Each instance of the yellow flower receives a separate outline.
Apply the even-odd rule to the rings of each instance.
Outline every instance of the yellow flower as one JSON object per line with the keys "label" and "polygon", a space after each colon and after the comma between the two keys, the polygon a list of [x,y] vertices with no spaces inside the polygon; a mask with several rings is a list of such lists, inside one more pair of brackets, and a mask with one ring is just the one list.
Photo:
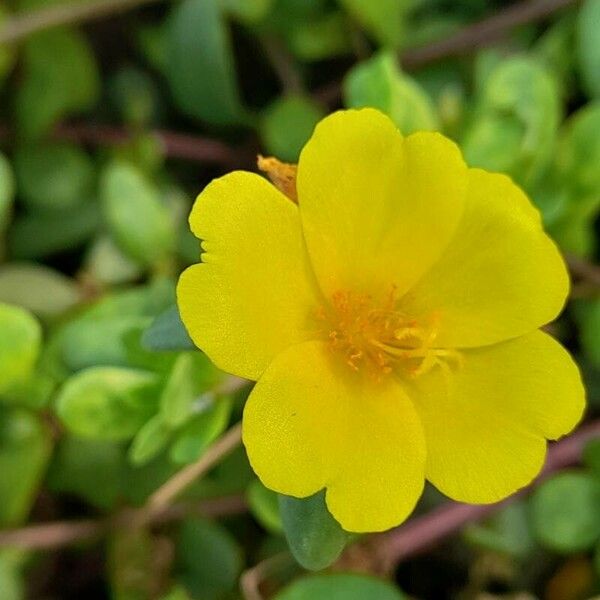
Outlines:
{"label": "yellow flower", "polygon": [[325,488],[328,509],[347,531],[384,531],[408,517],[421,493],[426,479],[451,498],[470,503],[496,502],[530,482],[543,465],[547,439],[555,439],[573,429],[584,409],[584,393],[577,368],[566,351],[539,328],[559,314],[568,292],[568,274],[556,246],[543,231],[538,212],[509,177],[467,168],[456,145],[438,133],[417,133],[404,138],[388,118],[373,109],[338,112],[322,120],[302,152],[297,169],[297,206],[259,175],[236,171],[212,182],[198,197],[190,217],[191,228],[203,245],[202,263],[185,270],[177,287],[181,316],[194,342],[223,370],[258,382],[245,405],[242,436],[253,468],[266,486],[284,494],[303,498]]}

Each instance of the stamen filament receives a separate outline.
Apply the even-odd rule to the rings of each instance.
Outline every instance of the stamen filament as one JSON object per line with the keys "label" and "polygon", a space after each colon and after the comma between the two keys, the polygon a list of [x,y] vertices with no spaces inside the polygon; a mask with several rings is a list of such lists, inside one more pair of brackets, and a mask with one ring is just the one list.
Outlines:
{"label": "stamen filament", "polygon": [[434,347],[439,329],[437,314],[424,321],[408,317],[399,310],[394,291],[385,301],[383,307],[373,307],[371,296],[342,292],[333,295],[330,307],[321,307],[315,312],[318,320],[327,322],[330,327],[325,333],[331,348],[345,357],[346,364],[354,371],[359,371],[363,366],[375,373],[376,378],[394,371],[403,372],[411,377],[417,377],[439,366],[446,375],[448,369],[461,366],[462,360],[460,353],[452,349]]}

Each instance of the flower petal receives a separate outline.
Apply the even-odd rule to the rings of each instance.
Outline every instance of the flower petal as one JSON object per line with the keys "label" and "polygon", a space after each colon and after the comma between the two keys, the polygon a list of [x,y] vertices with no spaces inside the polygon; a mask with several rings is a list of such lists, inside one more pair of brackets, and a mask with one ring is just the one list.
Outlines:
{"label": "flower petal", "polygon": [[354,373],[347,365],[337,364],[325,342],[307,342],[290,348],[277,357],[257,383],[246,404],[243,425],[243,438],[252,467],[266,486],[280,493],[298,497],[308,496],[325,487],[327,504],[333,515],[347,531],[383,531],[401,522],[412,510],[423,488],[425,449],[422,430],[413,406],[399,385],[391,379],[378,383]]}
{"label": "flower petal", "polygon": [[461,215],[466,187],[467,170],[457,146],[442,135],[434,133],[417,133],[404,139],[389,118],[372,108],[337,112],[321,121],[301,154],[298,167],[297,188],[303,226],[309,254],[322,290],[328,297],[340,289],[375,295],[379,292],[389,293],[393,284],[399,294],[409,288],[438,258],[453,235]]}
{"label": "flower petal", "polygon": [[251,379],[257,379],[275,356],[286,347],[315,336],[315,326],[311,322],[311,313],[319,303],[318,292],[305,250],[297,207],[264,179],[257,175],[245,172],[233,172],[209,184],[197,199],[190,216],[191,229],[203,242],[202,263],[188,268],[181,276],[177,289],[178,303],[183,321],[194,342],[223,370]]}
{"label": "flower petal", "polygon": [[577,367],[562,346],[546,334],[538,331],[516,339],[492,346],[464,351],[464,365],[451,373],[437,368],[413,381],[411,394],[424,426],[428,453],[426,477],[444,493],[456,500],[473,503],[485,503],[498,501],[529,483],[539,472],[543,464],[546,446],[544,438],[555,439],[570,431],[580,419],[584,408],[584,391]]}
{"label": "flower petal", "polygon": [[406,312],[415,316],[435,313],[438,317],[440,330],[435,344],[442,347],[475,347],[494,343],[529,333],[555,318],[562,308],[568,293],[568,273],[556,245],[543,231],[539,214],[523,192],[506,176],[471,168],[465,210],[455,236],[440,260],[410,292],[403,301]]}

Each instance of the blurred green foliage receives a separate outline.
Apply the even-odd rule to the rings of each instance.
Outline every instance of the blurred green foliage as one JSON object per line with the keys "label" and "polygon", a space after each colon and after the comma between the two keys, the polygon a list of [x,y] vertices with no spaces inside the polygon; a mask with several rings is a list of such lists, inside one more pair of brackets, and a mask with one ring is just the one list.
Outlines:
{"label": "blurred green foliage", "polygon": [[[183,0],[159,2],[87,24],[71,23],[34,32],[15,43],[0,45],[0,142],[0,529],[41,521],[104,519],[141,505],[175,473],[206,455],[206,449],[239,419],[248,389],[232,389],[230,380],[194,348],[174,306],[177,274],[200,257],[199,242],[188,232],[187,217],[194,196],[214,177],[234,168],[252,169],[258,151],[294,163],[318,120],[334,108],[373,106],[387,113],[405,134],[420,130],[440,131],[459,142],[470,165],[507,172],[528,192],[562,251],[596,275],[576,283],[564,317],[553,327],[581,363],[590,395],[590,419],[600,411],[600,296],[595,261],[599,258],[600,168],[600,0],[583,0],[543,20],[509,30],[495,45],[405,69],[401,58],[405,50],[439,40],[504,8],[498,0]],[[0,599],[110,597],[116,600],[229,600],[240,598],[239,579],[244,569],[289,549],[296,562],[266,574],[265,592],[279,600],[381,600],[509,597],[498,594],[528,592],[553,600],[588,598],[600,591],[600,442],[589,443],[580,469],[557,474],[481,523],[472,524],[439,552],[434,549],[396,571],[394,580],[347,574],[302,574],[328,567],[353,540],[329,515],[322,492],[304,501],[283,497],[261,486],[239,447],[186,491],[173,522],[136,528],[111,527],[102,542],[90,541],[48,553],[0,546]],[[97,0],[8,0],[0,3],[0,28],[34,11]],[[583,568],[583,591],[557,597],[555,589],[569,589],[574,561]],[[445,501],[429,489],[417,510],[423,512]],[[215,514],[198,514],[198,505],[217,507]]]}

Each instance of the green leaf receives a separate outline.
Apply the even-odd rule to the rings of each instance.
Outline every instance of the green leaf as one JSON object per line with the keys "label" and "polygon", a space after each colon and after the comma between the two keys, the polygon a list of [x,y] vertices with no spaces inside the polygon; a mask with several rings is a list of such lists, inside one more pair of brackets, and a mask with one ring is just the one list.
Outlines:
{"label": "green leaf", "polygon": [[[113,152],[114,162],[128,164],[135,167],[144,176],[160,183],[159,179],[162,175],[161,169],[164,167],[165,153],[165,148],[160,137],[151,131],[149,132],[140,131],[131,136],[127,142],[115,147]],[[164,198],[164,194],[162,190],[155,186],[163,204],[167,204]]]}
{"label": "green leaf", "polygon": [[572,114],[562,127],[557,150],[557,160],[562,178],[569,189],[573,191],[572,203],[577,203],[582,196],[591,195],[597,195],[600,188],[600,173],[597,167],[600,157],[600,137],[597,133],[600,129],[600,100],[589,103],[583,108]]}
{"label": "green leaf", "polygon": [[33,503],[44,474],[45,468],[51,452],[51,435],[43,423],[34,414],[22,409],[9,409],[0,408],[0,487],[0,527],[13,526],[23,522]]}
{"label": "green leaf", "polygon": [[576,58],[575,53],[575,30],[576,21],[573,13],[566,13],[564,17],[557,19],[538,39],[533,50],[535,54],[544,64],[554,76],[559,86],[562,96],[566,98],[572,98],[577,87],[574,75]]}
{"label": "green leaf", "polygon": [[114,292],[104,297],[90,308],[85,314],[92,318],[114,317],[128,315],[134,315],[154,318],[163,311],[175,301],[175,289],[174,282],[167,278],[156,278],[151,283],[130,288],[124,291]]}
{"label": "green leaf", "polygon": [[152,67],[159,72],[163,73],[167,73],[167,27],[168,23],[164,21],[156,23],[141,23],[135,32],[136,44],[141,53]]}
{"label": "green leaf", "polygon": [[564,180],[561,178],[556,169],[551,166],[547,174],[538,184],[528,191],[533,202],[540,211],[545,227],[551,230],[564,221],[567,216],[571,199],[571,195],[566,188]]}
{"label": "green leaf", "polygon": [[131,439],[156,410],[155,396],[157,377],[153,374],[136,370],[114,367],[92,367],[76,374],[69,378],[61,390],[56,400],[57,413],[66,428],[75,435],[90,439],[114,441]]}
{"label": "green leaf", "polygon": [[8,550],[0,550],[0,590],[2,590],[2,600],[25,600],[25,591],[26,587],[21,566],[20,551]]}
{"label": "green leaf", "polygon": [[137,262],[126,256],[110,237],[103,235],[94,241],[86,256],[85,261],[84,272],[90,277],[92,281],[110,285],[128,283],[137,279],[141,276],[143,269],[139,262]]}
{"label": "green leaf", "polygon": [[535,546],[530,529],[527,511],[524,502],[516,502],[508,505],[482,524],[471,525],[465,531],[465,537],[471,544],[496,552],[519,558],[525,558],[534,550]]}
{"label": "green leaf", "polygon": [[77,146],[64,143],[37,143],[20,147],[14,155],[15,172],[20,196],[31,210],[68,209],[90,199],[94,181],[94,168],[91,159]]}
{"label": "green leaf", "polygon": [[374,107],[387,114],[404,134],[409,134],[419,130],[435,130],[438,126],[438,120],[431,100],[419,84],[401,71],[393,54],[389,53],[383,53],[359,64],[350,70],[344,81],[343,88],[345,105],[351,108]]}
{"label": "green leaf", "polygon": [[183,324],[177,306],[175,305],[160,314],[145,331],[142,338],[142,346],[150,351],[183,350],[195,349],[195,346]]}
{"label": "green leaf", "polygon": [[280,495],[279,502],[281,517],[285,535],[292,553],[300,565],[309,570],[318,570],[328,567],[339,557],[348,539],[348,535],[331,515],[325,505],[325,492],[319,492],[311,497],[301,499]]}
{"label": "green leaf", "polygon": [[[14,45],[4,44],[0,48],[0,84],[3,84],[13,67],[17,56],[16,48]],[[3,27],[6,25],[6,21],[12,17],[9,8],[5,3],[0,4],[0,5],[0,26]]]}
{"label": "green leaf", "polygon": [[457,138],[462,130],[468,107],[467,98],[467,91],[460,63],[454,64],[441,63],[431,65],[413,74],[414,81],[420,88],[432,107],[435,129],[443,132],[452,139]]}
{"label": "green leaf", "polygon": [[160,597],[160,600],[192,600],[185,589],[178,585],[173,588],[166,594]]}
{"label": "green leaf", "polygon": [[591,548],[600,537],[600,481],[587,473],[574,471],[556,475],[537,489],[532,498],[531,505],[533,530],[537,538],[544,546],[561,553],[574,553]]}
{"label": "green leaf", "polygon": [[59,371],[74,371],[87,367],[101,364],[119,366],[133,365],[143,367],[152,362],[151,370],[160,370],[154,359],[158,358],[160,363],[168,369],[171,362],[170,357],[158,354],[153,357],[139,346],[139,337],[141,330],[146,328],[155,316],[173,303],[175,297],[173,282],[161,278],[148,285],[141,285],[131,289],[107,295],[76,318],[68,322],[56,332],[51,340],[52,358],[58,362]]}
{"label": "green leaf", "polygon": [[15,0],[14,4],[17,11],[25,13],[34,11],[38,9],[50,7],[68,3],[71,0]]}
{"label": "green leaf", "polygon": [[247,498],[250,510],[253,515],[262,526],[268,531],[275,534],[280,534],[283,530],[283,526],[279,509],[278,495],[264,486],[258,479],[252,481],[247,490]]}
{"label": "green leaf", "polygon": [[179,530],[177,547],[178,561],[182,575],[182,580],[193,597],[200,598],[204,600],[215,600],[236,589],[238,577],[242,568],[242,558],[241,551],[232,535],[219,523],[201,519],[190,519],[182,523]]}
{"label": "green leaf", "polygon": [[39,355],[42,335],[40,324],[29,312],[19,307],[7,304],[0,304],[0,396],[6,394],[26,381],[31,375]]}
{"label": "green leaf", "polygon": [[469,165],[508,173],[519,183],[527,187],[536,183],[544,174],[554,153],[554,146],[561,113],[560,95],[555,80],[541,64],[528,57],[515,57],[501,61],[484,80],[481,96],[472,123],[463,140],[465,157]]}
{"label": "green leaf", "polygon": [[223,9],[237,19],[247,24],[251,24],[264,19],[274,4],[275,0],[222,0]]}
{"label": "green leaf", "polygon": [[38,213],[17,217],[9,231],[8,242],[9,251],[15,259],[36,259],[67,250],[72,251],[89,239],[99,227],[100,219],[100,213],[96,203],[92,202],[64,211],[53,211],[49,213]]}
{"label": "green leaf", "polygon": [[102,176],[102,197],[104,212],[112,235],[119,246],[132,258],[148,265],[155,265],[169,257],[174,250],[175,244],[175,230],[173,220],[167,208],[162,202],[157,189],[131,164],[116,162],[107,167]]}
{"label": "green leaf", "polygon": [[[206,400],[200,396],[221,379],[221,375],[205,355],[198,353],[188,353],[179,355],[173,366],[161,395],[160,410],[163,421],[172,428],[180,427],[193,413],[198,412],[198,408]],[[208,400],[211,407],[213,395]]]}
{"label": "green leaf", "polygon": [[148,325],[148,320],[141,324],[139,324],[126,331],[122,339],[125,348],[128,365],[165,375],[169,373],[173,366],[177,358],[177,353],[171,352],[151,352],[142,347],[141,342],[141,338]]}
{"label": "green leaf", "polygon": [[576,197],[571,196],[563,214],[559,220],[549,226],[549,231],[564,253],[569,253],[577,256],[588,257],[593,255],[597,246],[597,241],[594,229],[594,221],[600,210],[600,196],[594,195]]}
{"label": "green leaf", "polygon": [[89,313],[68,323],[60,333],[61,356],[65,366],[72,371],[76,371],[97,365],[110,366],[127,366],[131,363],[125,337],[130,331],[147,326],[150,318],[133,314],[125,314],[118,316],[95,316]]}
{"label": "green leaf", "polygon": [[143,465],[134,465],[127,459],[126,466],[125,476],[122,492],[123,498],[129,503],[135,505],[143,505],[156,490],[176,473],[178,466],[173,464],[165,454],[162,453],[151,461]]}
{"label": "green leaf", "polygon": [[273,155],[281,160],[294,163],[298,161],[301,150],[310,137],[316,124],[324,115],[323,111],[320,106],[308,98],[293,95],[280,97],[268,107],[263,116],[260,129],[263,143],[268,153]]}
{"label": "green leaf", "polygon": [[145,71],[132,67],[123,67],[112,78],[109,84],[111,97],[114,105],[123,121],[135,128],[141,128],[147,126],[157,119],[159,112],[159,95],[156,85],[153,80]]}
{"label": "green leaf", "polygon": [[92,51],[83,35],[74,29],[61,28],[39,32],[27,39],[24,49],[24,78],[17,90],[16,103],[16,116],[19,129],[27,138],[34,138],[44,134],[65,115],[89,109],[97,101],[100,86],[98,70]]}
{"label": "green leaf", "polygon": [[275,600],[404,600],[405,596],[396,588],[386,581],[379,580],[373,577],[355,574],[322,574],[304,577],[296,581],[275,596]]}
{"label": "green leaf", "polygon": [[14,198],[15,188],[15,184],[13,172],[10,163],[2,153],[0,153],[0,235],[6,229],[11,215],[11,211]]}
{"label": "green leaf", "polygon": [[338,12],[334,12],[318,17],[295,23],[286,31],[285,36],[292,51],[298,58],[304,61],[319,61],[350,53],[352,48],[347,22],[343,15]]}
{"label": "green leaf", "polygon": [[75,282],[61,273],[43,265],[28,263],[11,262],[0,267],[0,301],[21,306],[41,317],[51,317],[59,315],[72,308],[82,300],[82,293]]}
{"label": "green leaf", "polygon": [[582,346],[585,357],[596,367],[600,367],[600,300],[589,300],[585,306],[585,310],[579,311],[574,314],[576,318],[579,330],[579,339]]}
{"label": "green leaf", "polygon": [[114,442],[84,439],[68,435],[62,437],[52,462],[48,476],[49,487],[56,493],[76,494],[90,504],[96,507],[107,510],[113,508],[119,499],[122,485],[127,483],[125,476],[125,452],[123,446]]}
{"label": "green leaf", "polygon": [[56,387],[56,381],[54,377],[45,373],[42,369],[39,369],[3,397],[6,403],[12,405],[16,405],[38,411],[41,409],[48,407]]}
{"label": "green leaf", "polygon": [[405,18],[407,10],[412,4],[412,0],[371,0],[367,1],[361,0],[339,0],[352,17],[368,31],[383,46],[397,47],[402,40],[405,24]]}
{"label": "green leaf", "polygon": [[134,439],[129,452],[129,459],[133,465],[142,465],[147,463],[154,458],[163,450],[170,440],[172,433],[172,428],[165,422],[159,413],[145,423],[137,433]]}
{"label": "green leaf", "polygon": [[583,86],[588,94],[591,98],[600,98],[600,39],[598,32],[600,29],[600,0],[586,0],[583,4],[579,12],[577,23],[577,31],[576,35],[577,45],[577,55],[579,62],[579,70],[581,74]]}
{"label": "green leaf", "polygon": [[228,425],[232,409],[232,398],[216,396],[213,392],[207,392],[197,399],[195,409],[198,413],[187,421],[178,433],[170,452],[171,459],[177,464],[186,464],[196,461],[211,443],[216,440]]}
{"label": "green leaf", "polygon": [[241,103],[236,78],[236,71],[227,27],[223,19],[219,0],[185,0],[174,7],[168,23],[167,42],[167,76],[175,102],[179,109],[189,116],[217,125],[242,124],[248,120]]}
{"label": "green leaf", "polygon": [[594,475],[600,479],[600,437],[595,439],[591,440],[585,446],[583,454],[583,462],[591,471]]}
{"label": "green leaf", "polygon": [[160,559],[157,554],[160,550],[159,542],[146,530],[141,528],[115,528],[108,541],[107,562],[108,576],[111,588],[111,599],[116,600],[144,600],[156,598],[156,590],[163,586],[162,575],[162,569],[158,568]]}

